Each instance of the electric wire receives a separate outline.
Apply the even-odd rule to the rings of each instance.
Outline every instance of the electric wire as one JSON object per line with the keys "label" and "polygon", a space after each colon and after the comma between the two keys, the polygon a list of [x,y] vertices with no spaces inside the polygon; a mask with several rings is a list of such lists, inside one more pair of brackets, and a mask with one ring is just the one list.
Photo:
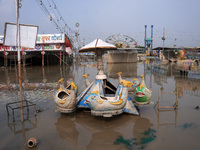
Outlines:
{"label": "electric wire", "polygon": [[[61,14],[57,7],[55,2],[52,0],[53,5],[52,3],[51,5],[51,2],[48,0],[47,1],[47,2],[49,6],[50,7],[46,7],[45,4],[44,0],[35,0],[45,14],[49,19],[50,19],[51,23],[52,21],[57,30],[59,30],[59,32],[64,33],[64,31],[67,35],[67,31],[65,31],[65,26],[68,29],[70,33],[75,33],[75,31],[74,31],[69,27],[64,19]],[[55,8],[56,12],[54,10]],[[54,9],[53,7],[54,5]],[[62,24],[61,22],[62,20]]]}

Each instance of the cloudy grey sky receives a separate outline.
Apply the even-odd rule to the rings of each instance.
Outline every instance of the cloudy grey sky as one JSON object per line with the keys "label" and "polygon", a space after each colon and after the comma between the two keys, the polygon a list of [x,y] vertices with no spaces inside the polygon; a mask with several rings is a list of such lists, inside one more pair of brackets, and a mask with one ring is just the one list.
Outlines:
{"label": "cloudy grey sky", "polygon": [[[79,22],[80,39],[85,38],[85,42],[86,44],[97,38],[100,38],[104,40],[109,36],[117,34],[125,34],[135,39],[139,45],[144,45],[144,25],[147,25],[147,37],[150,37],[150,26],[154,24],[154,46],[162,46],[162,42],[161,38],[163,35],[163,28],[165,28],[165,35],[166,39],[165,44],[167,46],[173,46],[176,39],[176,46],[188,46],[195,47],[200,46],[200,0],[53,0],[57,6],[55,10],[53,6],[52,0],[42,0],[47,9],[54,18],[53,11],[56,15],[56,10],[57,8],[67,24],[72,30],[76,30],[75,23]],[[39,25],[39,33],[59,33],[55,26],[37,3],[39,0],[22,0],[22,6],[20,10],[20,23],[25,24]],[[15,5],[15,0],[0,0],[0,35],[3,35],[5,22],[16,22]],[[59,24],[61,20],[55,21]]]}

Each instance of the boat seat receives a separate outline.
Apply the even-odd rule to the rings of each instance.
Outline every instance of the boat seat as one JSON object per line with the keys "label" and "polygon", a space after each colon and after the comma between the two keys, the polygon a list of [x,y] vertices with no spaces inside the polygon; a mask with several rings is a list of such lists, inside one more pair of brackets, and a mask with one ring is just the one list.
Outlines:
{"label": "boat seat", "polygon": [[107,100],[115,102],[117,99],[117,97],[107,97],[106,96]]}
{"label": "boat seat", "polygon": [[100,95],[100,98],[104,100],[109,100],[107,98]]}
{"label": "boat seat", "polygon": [[112,101],[117,99],[117,97],[113,94],[106,94],[104,98],[104,96],[100,96],[100,98],[102,98],[104,100],[112,100]]}
{"label": "boat seat", "polygon": [[105,97],[115,97],[115,94],[105,94]]}

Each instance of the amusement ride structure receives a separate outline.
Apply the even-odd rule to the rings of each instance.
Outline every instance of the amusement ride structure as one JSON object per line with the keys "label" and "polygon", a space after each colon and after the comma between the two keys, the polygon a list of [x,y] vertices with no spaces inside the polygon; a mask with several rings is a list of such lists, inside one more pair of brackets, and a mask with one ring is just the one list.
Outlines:
{"label": "amusement ride structure", "polygon": [[137,44],[136,40],[126,35],[121,34],[118,34],[110,36],[106,39],[106,42],[114,45],[118,48],[132,48],[137,46]]}
{"label": "amusement ride structure", "polygon": [[147,38],[147,25],[145,25],[145,32],[144,45],[146,52],[147,55],[150,55],[151,51],[153,47],[153,25],[151,25],[151,38]]}
{"label": "amusement ride structure", "polygon": [[[139,115],[139,114],[131,100],[128,95],[128,87],[132,86],[133,83],[129,82],[131,81],[126,81],[122,79],[119,82],[119,83],[118,87],[116,87],[108,80],[106,75],[104,73],[104,69],[102,57],[104,51],[113,50],[117,50],[117,48],[113,45],[105,42],[100,39],[97,39],[92,42],[86,45],[79,50],[80,53],[89,52],[93,52],[96,54],[97,58],[97,76],[96,74],[95,79],[92,83],[88,79],[88,74],[83,75],[84,79],[85,77],[86,88],[76,99],[76,103],[73,103],[73,107],[69,106],[70,103],[75,101],[74,100],[74,88],[71,84],[71,90],[63,87],[64,88],[59,89],[55,97],[55,101],[57,105],[58,108],[62,108],[63,111],[58,111],[68,113],[74,111],[75,107],[82,108],[90,108],[91,112],[92,115],[96,116],[111,117],[114,115],[118,115],[124,112],[131,114]],[[73,96],[70,97],[71,93]]]}

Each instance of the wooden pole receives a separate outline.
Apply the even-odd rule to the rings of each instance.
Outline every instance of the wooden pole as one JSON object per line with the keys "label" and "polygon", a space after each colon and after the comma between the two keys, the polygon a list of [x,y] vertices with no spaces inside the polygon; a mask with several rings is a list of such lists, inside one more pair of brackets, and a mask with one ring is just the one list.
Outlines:
{"label": "wooden pole", "polygon": [[44,67],[44,50],[42,50],[42,67]]}
{"label": "wooden pole", "polygon": [[[7,54],[5,60],[6,60],[6,68],[8,66],[8,59],[7,59]],[[8,54],[8,53],[7,53]]]}
{"label": "wooden pole", "polygon": [[159,93],[158,102],[158,111],[160,108],[160,101],[161,93],[161,89],[159,89]]}
{"label": "wooden pole", "polygon": [[101,50],[97,50],[97,63],[98,75],[103,75],[104,73],[104,69],[102,57],[102,53]]}
{"label": "wooden pole", "polygon": [[47,65],[49,65],[49,53],[48,51],[46,55]]}
{"label": "wooden pole", "polygon": [[22,53],[23,63],[23,69],[25,66],[26,61],[25,63],[26,60],[25,57],[25,53],[24,49],[22,49]]}
{"label": "wooden pole", "polygon": [[44,67],[44,50],[43,46],[44,42],[42,45],[42,53],[41,51],[42,57],[42,67]]}
{"label": "wooden pole", "polygon": [[20,50],[20,33],[19,18],[19,0],[16,0],[16,20],[17,28],[17,32],[16,37],[17,35],[16,39],[18,52],[18,68],[19,84],[20,100],[21,115],[21,119],[22,123],[24,121],[23,112],[23,106],[22,91],[22,83],[21,78],[22,80],[21,75],[21,65]]}
{"label": "wooden pole", "polygon": [[5,46],[4,48],[4,67],[6,67],[6,59],[5,50]]}
{"label": "wooden pole", "polygon": [[[65,46],[63,43],[63,62],[66,62],[65,60],[66,56],[65,58],[66,55]],[[63,70],[64,68],[64,63],[63,64]]]}
{"label": "wooden pole", "polygon": [[178,87],[176,90],[176,106],[175,106],[177,109],[178,105]]}
{"label": "wooden pole", "polygon": [[43,82],[46,90],[46,83],[47,81],[45,75],[45,69],[43,65],[42,67],[42,71],[43,77]]}
{"label": "wooden pole", "polygon": [[62,59],[62,51],[60,49],[60,67],[61,65],[62,61],[61,63]]}

